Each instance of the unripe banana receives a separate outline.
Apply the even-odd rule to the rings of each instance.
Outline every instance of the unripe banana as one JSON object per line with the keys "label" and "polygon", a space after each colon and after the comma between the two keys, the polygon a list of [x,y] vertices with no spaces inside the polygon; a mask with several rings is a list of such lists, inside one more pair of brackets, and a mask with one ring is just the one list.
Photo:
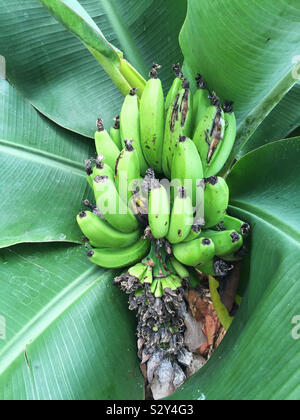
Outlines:
{"label": "unripe banana", "polygon": [[176,96],[179,92],[182,87],[183,78],[183,74],[181,69],[181,65],[179,63],[173,66],[173,70],[175,73],[176,78],[175,78],[171,87],[167,95],[165,103],[165,112],[167,113],[172,103],[173,105]]}
{"label": "unripe banana", "polygon": [[113,227],[121,232],[126,233],[130,233],[138,230],[139,224],[136,218],[127,205],[120,197],[114,182],[107,177],[96,177],[94,180],[94,192],[97,206],[106,219],[111,225]]}
{"label": "unripe banana", "polygon": [[200,264],[204,264],[210,261],[214,257],[215,253],[215,246],[212,240],[208,238],[200,238],[195,240],[188,243],[181,243],[173,246],[173,252],[176,259],[183,264],[189,266],[195,267]]}
{"label": "unripe banana", "polygon": [[146,85],[141,99],[140,108],[140,123],[141,143],[144,156],[148,164],[152,168],[158,173],[162,173],[162,155],[164,136],[164,128],[165,106],[163,89],[161,80],[158,77],[157,70],[158,66],[154,66],[152,71],[150,74],[150,79]]}
{"label": "unripe banana", "polygon": [[234,266],[218,258],[215,258],[209,262],[205,264],[200,265],[196,267],[197,269],[198,270],[204,274],[209,275],[215,277],[226,277],[231,270],[233,270]]}
{"label": "unripe banana", "polygon": [[196,147],[193,141],[186,137],[180,137],[175,146],[175,151],[172,166],[171,175],[172,181],[176,180],[180,180],[180,185],[184,185],[186,189],[188,194],[192,199],[194,207],[197,203],[197,186],[199,182],[203,179],[203,169],[201,160]]}
{"label": "unripe banana", "polygon": [[206,84],[202,76],[199,73],[196,78],[197,90],[194,94],[193,101],[193,135],[195,135],[195,132],[200,122],[205,115],[206,111],[210,107],[211,103],[210,99],[210,93],[207,88]]}
{"label": "unripe banana", "polygon": [[133,145],[137,152],[139,157],[140,167],[141,173],[143,176],[148,168],[148,165],[143,154],[141,145],[140,126],[140,112],[139,107],[138,98],[136,94],[136,89],[132,89],[125,99],[122,108],[120,118],[121,140],[124,148],[125,145],[125,140],[132,139],[134,141]]}
{"label": "unripe banana", "polygon": [[251,226],[247,223],[236,218],[232,217],[227,214],[225,214],[222,219],[220,223],[217,226],[218,230],[234,230],[236,231],[243,236],[247,236],[251,231]]}
{"label": "unripe banana", "polygon": [[173,268],[178,275],[181,279],[185,279],[189,278],[189,272],[185,266],[180,263],[175,257],[171,258],[171,264]]}
{"label": "unripe banana", "polygon": [[212,177],[205,180],[204,203],[204,210],[205,224],[204,228],[207,229],[215,226],[223,219],[229,204],[229,188],[226,182],[223,178],[219,177]]}
{"label": "unripe banana", "polygon": [[140,239],[139,241],[127,248],[118,249],[114,249],[100,248],[94,249],[87,254],[91,262],[95,264],[104,268],[120,268],[128,266],[137,262],[145,256],[149,250],[150,244],[149,240],[145,239]]}
{"label": "unripe banana", "polygon": [[199,238],[201,235],[202,229],[202,225],[198,224],[194,224],[192,227],[191,231],[189,235],[184,242],[189,242]]}
{"label": "unripe banana", "polygon": [[191,198],[187,194],[185,187],[179,187],[174,202],[173,208],[171,213],[170,226],[169,231],[167,237],[168,241],[172,244],[177,244],[184,241],[190,233],[193,222],[193,209],[192,202]]}
{"label": "unripe banana", "polygon": [[[205,176],[208,177],[213,176],[217,174],[221,171],[230,155],[236,139],[237,131],[237,124],[235,115],[233,111],[233,102],[226,101],[223,108],[224,110],[225,127],[225,131],[224,136],[220,143],[216,143],[215,149],[213,148],[210,162],[208,164],[207,169],[205,172]],[[214,143],[212,141],[212,146]]]}
{"label": "unripe banana", "polygon": [[115,123],[113,127],[111,127],[110,132],[110,136],[119,150],[122,150],[121,132],[120,131],[120,116],[117,116],[115,119]]}
{"label": "unripe banana", "polygon": [[221,107],[219,98],[214,93],[211,99],[211,106],[208,107],[206,113],[197,126],[194,137],[194,141],[200,155],[202,161],[204,173],[206,177],[217,175],[220,169],[216,170],[218,168],[217,151],[219,148],[221,151],[221,147],[225,132],[225,119],[224,112]]}
{"label": "unripe banana", "polygon": [[149,204],[148,215],[150,228],[153,236],[157,239],[161,239],[167,236],[169,231],[170,221],[170,201],[168,193],[166,189],[157,181],[153,186],[150,192],[149,197]]}
{"label": "unripe banana", "polygon": [[165,130],[162,163],[163,171],[166,177],[170,178],[175,150],[176,143],[180,137],[190,137],[192,125],[193,110],[192,107],[192,95],[190,90],[190,86],[187,80],[184,80],[182,84],[182,88],[176,96],[167,113]]}
{"label": "unripe banana", "polygon": [[109,166],[114,170],[116,161],[120,153],[120,150],[115,144],[108,133],[104,128],[103,121],[102,119],[97,119],[97,126],[98,130],[95,134],[95,143],[98,156],[99,155],[103,155],[105,159],[105,163]]}
{"label": "unripe banana", "polygon": [[224,231],[219,232],[211,230],[208,230],[202,233],[204,236],[212,240],[215,246],[215,255],[221,258],[227,255],[232,254],[240,250],[243,245],[243,237],[234,230]]}
{"label": "unripe banana", "polygon": [[93,247],[100,248],[120,248],[127,247],[137,242],[141,236],[141,232],[142,231],[138,230],[132,233],[125,234],[118,231],[113,228],[105,221],[104,221],[91,212],[87,211],[85,212],[81,212],[77,217],[77,221],[79,226],[85,237],[89,239],[90,243]]}
{"label": "unripe banana", "polygon": [[133,140],[125,140],[125,147],[120,154],[117,160],[115,170],[115,180],[117,189],[120,195],[124,202],[128,202],[132,196],[134,192],[135,188],[135,184],[140,178],[140,169],[139,158],[136,150],[133,146]]}
{"label": "unripe banana", "polygon": [[[104,161],[105,160],[104,156],[100,155],[95,159],[90,159],[90,160],[86,162],[86,168],[87,178],[88,182],[92,189],[93,189],[93,181],[95,177],[100,176],[106,176],[113,181],[114,179],[114,172],[111,168],[111,167],[105,164]],[[93,169],[93,164],[95,164],[94,168]]]}

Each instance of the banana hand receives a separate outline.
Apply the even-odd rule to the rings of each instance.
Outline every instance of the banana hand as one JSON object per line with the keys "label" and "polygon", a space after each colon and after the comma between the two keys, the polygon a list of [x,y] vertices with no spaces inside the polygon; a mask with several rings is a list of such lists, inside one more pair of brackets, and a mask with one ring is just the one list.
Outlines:
{"label": "banana hand", "polygon": [[141,239],[133,245],[127,248],[117,249],[111,249],[101,248],[95,249],[89,252],[88,256],[91,262],[95,264],[104,268],[120,268],[128,266],[137,262],[145,256],[149,250],[150,246],[150,242],[146,239]]}

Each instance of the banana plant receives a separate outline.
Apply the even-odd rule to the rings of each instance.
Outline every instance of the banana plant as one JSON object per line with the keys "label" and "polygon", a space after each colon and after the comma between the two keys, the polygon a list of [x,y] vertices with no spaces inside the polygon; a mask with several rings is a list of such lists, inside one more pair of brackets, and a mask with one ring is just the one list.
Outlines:
{"label": "banana plant", "polygon": [[0,0],[0,160],[1,164],[0,273],[0,400],[90,400],[145,399],[144,380],[140,371],[135,339],[136,319],[127,309],[126,297],[112,284],[117,271],[100,269],[87,260],[81,234],[76,223],[82,200],[91,198],[84,171],[84,161],[94,154],[93,135],[96,120],[100,115],[107,126],[111,126],[129,89],[138,87],[137,94],[141,96],[153,61],[162,65],[161,77],[166,94],[173,81],[172,64],[184,61],[183,73],[192,81],[199,72],[205,77],[210,88],[224,99],[234,100],[238,126],[237,141],[224,170],[231,192],[230,210],[233,215],[249,222],[253,227],[249,254],[243,266],[240,290],[242,304],[225,338],[206,366],[193,376],[169,398],[182,400],[249,399],[300,399],[300,306],[299,302],[300,214],[299,184],[300,137],[295,137],[300,126],[299,102],[300,98],[300,6],[298,0],[230,0],[98,0]]}

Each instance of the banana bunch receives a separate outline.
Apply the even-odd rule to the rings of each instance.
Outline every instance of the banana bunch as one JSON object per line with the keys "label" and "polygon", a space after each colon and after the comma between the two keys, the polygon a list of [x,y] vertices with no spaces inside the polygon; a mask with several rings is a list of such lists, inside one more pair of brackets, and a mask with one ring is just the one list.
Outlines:
{"label": "banana bunch", "polygon": [[194,282],[196,271],[220,278],[226,277],[234,267],[235,262],[243,259],[247,252],[244,242],[251,229],[249,224],[228,214],[230,191],[225,179],[218,175],[226,162],[234,144],[236,136],[236,120],[233,111],[233,102],[226,101],[223,105],[215,92],[209,92],[201,74],[196,77],[197,90],[193,94],[188,80],[184,78],[180,65],[173,66],[176,77],[165,100],[162,83],[158,73],[160,65],[154,64],[140,100],[135,89],[131,89],[124,101],[120,114],[109,131],[105,130],[103,120],[98,118],[95,136],[96,156],[86,161],[87,180],[94,195],[95,205],[85,200],[86,210],[79,213],[76,220],[84,236],[88,257],[92,263],[105,268],[126,268],[125,272],[114,280],[129,296],[130,309],[138,310],[139,325],[138,329],[139,347],[142,360],[151,353],[151,348],[159,346],[168,354],[176,354],[184,348],[182,339],[183,323],[181,315],[184,293],[190,282]]}

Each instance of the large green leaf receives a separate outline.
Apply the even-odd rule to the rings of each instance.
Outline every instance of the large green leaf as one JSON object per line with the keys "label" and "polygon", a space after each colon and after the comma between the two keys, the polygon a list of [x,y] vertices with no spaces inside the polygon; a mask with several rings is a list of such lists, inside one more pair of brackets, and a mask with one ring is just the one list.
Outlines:
{"label": "large green leaf", "polygon": [[[29,101],[43,113],[60,125],[87,136],[93,136],[96,118],[102,116],[107,124],[112,124],[112,120],[120,111],[123,97],[96,60],[76,37],[57,22],[37,0],[0,0],[1,11],[0,16],[0,54],[6,57],[8,78]],[[108,41],[123,51],[126,58],[146,77],[154,61],[162,65],[161,77],[166,90],[174,77],[171,67],[174,62],[183,61],[178,41],[178,34],[185,17],[187,0],[79,0],[82,6],[102,31]]]}
{"label": "large green leaf", "polygon": [[93,142],[57,126],[42,116],[10,86],[6,80],[0,78],[0,142],[1,192],[4,198],[1,200],[0,209],[1,216],[0,221],[0,248],[5,247],[22,242],[81,241],[81,235],[75,220],[76,215],[82,207],[81,202],[89,194],[84,169],[84,160],[95,153]]}
{"label": "large green leaf", "polygon": [[299,56],[300,30],[300,5],[298,0],[282,0],[275,2],[271,0],[260,1],[236,0],[229,1],[223,0],[208,1],[204,0],[189,0],[188,15],[180,37],[181,44],[188,70],[191,74],[202,73],[207,80],[210,88],[216,91],[221,98],[235,100],[235,110],[237,114],[239,131],[235,148],[229,161],[232,161],[241,148],[264,119],[296,82],[295,65],[295,57]]}
{"label": "large green leaf", "polygon": [[140,373],[136,353],[135,328],[136,322],[132,313],[128,312],[126,298],[112,283],[113,274],[89,264],[81,247],[72,247],[60,244],[28,246],[24,245],[0,251],[0,316],[6,320],[6,338],[0,341],[0,400],[73,400],[96,399],[143,399],[144,391],[144,381]]}
{"label": "large green leaf", "polygon": [[299,399],[300,393],[299,377],[300,373],[300,341],[293,339],[292,332],[295,326],[291,323],[300,313],[299,295],[300,291],[299,274],[300,242],[300,205],[299,194],[300,174],[298,162],[300,157],[300,138],[272,143],[246,155],[236,164],[228,179],[232,194],[231,211],[236,215],[250,222],[252,226],[250,265],[247,289],[241,307],[235,320],[224,341],[205,367],[172,396],[172,399],[227,399],[231,400],[246,399]]}
{"label": "large green leaf", "polygon": [[263,122],[240,151],[238,157],[242,156],[248,152],[266,144],[270,142],[279,140],[287,137],[296,128],[300,125],[300,109],[299,105],[300,101],[300,85],[298,82],[294,87],[281,101]]}

